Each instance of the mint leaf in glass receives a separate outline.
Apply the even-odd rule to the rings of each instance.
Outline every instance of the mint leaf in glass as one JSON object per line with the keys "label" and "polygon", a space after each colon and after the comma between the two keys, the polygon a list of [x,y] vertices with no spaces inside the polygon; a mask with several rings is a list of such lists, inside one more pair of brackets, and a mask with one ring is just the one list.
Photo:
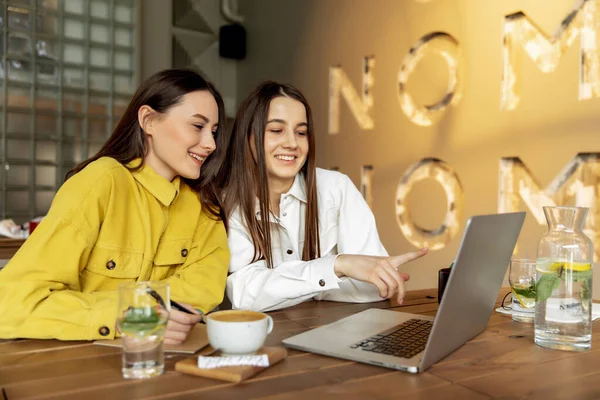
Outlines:
{"label": "mint leaf in glass", "polygon": [[536,286],[535,279],[532,278],[530,281],[529,286],[525,287],[526,284],[525,284],[521,286],[515,284],[512,288],[515,294],[527,298],[536,298]]}
{"label": "mint leaf in glass", "polygon": [[545,275],[537,282],[536,289],[536,302],[542,302],[547,300],[552,294],[552,292],[560,286],[560,278],[554,274]]}
{"label": "mint leaf in glass", "polygon": [[141,336],[151,334],[157,330],[163,328],[166,324],[166,319],[161,319],[159,314],[157,314],[156,310],[152,308],[144,308],[146,307],[136,308],[130,307],[124,314],[122,318],[118,321],[119,330],[123,333],[128,334],[135,334]]}
{"label": "mint leaf in glass", "polygon": [[129,323],[156,323],[160,320],[154,308],[145,307],[135,308],[132,307],[127,310],[124,317],[124,322]]}

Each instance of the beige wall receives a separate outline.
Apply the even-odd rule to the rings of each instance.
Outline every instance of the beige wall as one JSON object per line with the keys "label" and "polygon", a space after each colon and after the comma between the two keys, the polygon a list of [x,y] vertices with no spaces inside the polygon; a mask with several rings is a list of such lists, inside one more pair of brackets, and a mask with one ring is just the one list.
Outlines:
{"label": "beige wall", "polygon": [[172,4],[171,0],[143,0],[140,5],[140,22],[141,28],[140,47],[141,51],[140,56],[140,77],[142,81],[155,73],[163,69],[172,67],[172,36],[171,32],[172,20]]}
{"label": "beige wall", "polygon": [[[468,0],[253,0],[240,2],[240,13],[246,17],[245,25],[248,32],[248,59],[238,65],[238,94],[243,96],[263,79],[273,79],[295,84],[305,93],[312,105],[316,120],[318,165],[325,168],[337,166],[359,184],[361,164],[372,164],[374,168],[373,187],[375,215],[383,242],[390,253],[400,253],[414,249],[402,235],[396,222],[394,208],[395,191],[400,178],[408,167],[424,157],[438,157],[452,165],[460,177],[465,192],[465,213],[459,234],[445,249],[435,252],[405,268],[412,274],[410,288],[435,287],[437,283],[437,270],[448,265],[454,257],[466,220],[471,215],[497,212],[498,203],[498,167],[501,156],[519,156],[531,170],[544,188],[576,153],[600,151],[600,137],[598,133],[600,99],[578,101],[578,63],[579,39],[568,51],[556,72],[545,75],[524,55],[522,66],[523,85],[521,106],[513,112],[500,112],[501,32],[503,15],[521,10],[529,14],[544,31],[554,32],[573,4],[573,0],[515,0],[493,1]],[[464,52],[466,75],[462,99],[439,124],[426,128],[411,123],[400,109],[396,92],[399,67],[409,48],[422,36],[433,31],[446,31],[459,40]],[[328,66],[341,64],[356,88],[360,87],[362,57],[371,53],[376,57],[373,117],[377,126],[370,132],[361,131],[344,102],[341,108],[341,133],[336,136],[327,135]],[[437,57],[426,57],[408,83],[409,90],[418,102],[433,102],[440,98],[447,84],[446,64]],[[445,215],[445,195],[440,186],[424,181],[412,194],[414,220],[425,227],[437,228]],[[536,242],[544,230],[529,212],[520,239],[520,256],[535,257]]]}
{"label": "beige wall", "polygon": [[[193,68],[198,70],[218,88],[224,100],[227,116],[231,117],[235,116],[237,95],[237,61],[219,57],[219,27],[230,23],[221,15],[220,0],[194,0],[188,1],[189,9],[179,16],[173,7],[174,0],[142,0],[140,4],[141,33],[140,38],[140,78],[145,79],[162,69],[171,68]],[[178,65],[173,56],[173,42],[187,56],[188,62]],[[237,8],[237,1],[230,1],[231,7],[235,12]],[[182,20],[185,27],[181,26]]]}

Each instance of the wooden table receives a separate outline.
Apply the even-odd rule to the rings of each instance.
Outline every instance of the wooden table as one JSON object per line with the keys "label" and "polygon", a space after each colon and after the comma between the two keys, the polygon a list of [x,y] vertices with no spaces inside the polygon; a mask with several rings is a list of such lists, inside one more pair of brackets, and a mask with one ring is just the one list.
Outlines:
{"label": "wooden table", "polygon": [[[554,351],[534,346],[532,325],[513,322],[508,315],[493,313],[486,331],[424,373],[417,375],[291,350],[287,360],[270,368],[248,381],[239,385],[180,374],[174,371],[173,365],[181,356],[169,357],[166,362],[166,371],[163,376],[145,381],[128,381],[121,378],[120,349],[99,346],[86,342],[69,342],[33,340],[0,341],[0,382],[9,400],[29,398],[60,399],[224,399],[372,399],[520,399],[600,399],[600,325],[595,324],[593,350],[583,353]],[[368,304],[354,304],[323,302],[310,302],[271,314],[275,321],[275,328],[268,341],[269,345],[279,345],[282,339],[314,327],[335,321],[345,316],[371,307],[390,308],[427,315],[435,315],[437,308],[437,290],[410,291],[402,307],[390,301]]]}
{"label": "wooden table", "polygon": [[25,239],[13,239],[0,237],[0,259],[10,259],[18,250],[25,241]]}

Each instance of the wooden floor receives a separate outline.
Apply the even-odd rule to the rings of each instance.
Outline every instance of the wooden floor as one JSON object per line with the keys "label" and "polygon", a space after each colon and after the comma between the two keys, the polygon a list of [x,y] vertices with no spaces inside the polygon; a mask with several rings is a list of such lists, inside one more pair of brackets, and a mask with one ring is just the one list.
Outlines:
{"label": "wooden floor", "polygon": [[[67,342],[34,340],[0,341],[0,384],[7,399],[155,399],[316,399],[491,399],[600,399],[600,350],[598,330],[600,325],[594,324],[594,349],[584,353],[554,351],[534,346],[532,325],[513,322],[510,316],[494,313],[485,332],[422,374],[417,375],[291,350],[287,359],[244,383],[238,385],[180,374],[174,371],[173,365],[182,356],[168,356],[165,375],[146,381],[129,381],[121,378],[120,349],[99,346],[86,342]],[[268,340],[268,345],[278,345],[284,338],[371,307],[388,308],[434,316],[438,307],[436,290],[410,291],[402,307],[390,301],[372,304],[352,304],[325,302],[310,302],[282,311],[271,313],[275,321],[275,328]]]}

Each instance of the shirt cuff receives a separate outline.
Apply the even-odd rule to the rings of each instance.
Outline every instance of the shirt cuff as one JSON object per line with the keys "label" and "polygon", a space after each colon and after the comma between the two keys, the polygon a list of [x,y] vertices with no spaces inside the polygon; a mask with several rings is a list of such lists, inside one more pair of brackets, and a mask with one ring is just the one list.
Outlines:
{"label": "shirt cuff", "polygon": [[88,327],[87,336],[88,340],[94,340],[113,339],[117,336],[116,327],[117,310],[116,297],[115,300],[111,299],[105,299],[101,302],[98,302],[92,311]]}
{"label": "shirt cuff", "polygon": [[[335,263],[336,259],[342,254],[337,254],[336,256],[335,254],[333,261],[331,265],[332,270],[336,279],[336,281],[338,284],[348,279],[349,278],[345,276],[339,277],[335,274]],[[338,286],[339,288],[339,285]]]}
{"label": "shirt cuff", "polygon": [[313,286],[315,292],[319,292],[334,289],[338,289],[340,280],[336,275],[334,271],[334,265],[336,258],[340,255],[333,255],[331,256],[326,256],[312,261],[313,265],[311,277],[311,286]]}

